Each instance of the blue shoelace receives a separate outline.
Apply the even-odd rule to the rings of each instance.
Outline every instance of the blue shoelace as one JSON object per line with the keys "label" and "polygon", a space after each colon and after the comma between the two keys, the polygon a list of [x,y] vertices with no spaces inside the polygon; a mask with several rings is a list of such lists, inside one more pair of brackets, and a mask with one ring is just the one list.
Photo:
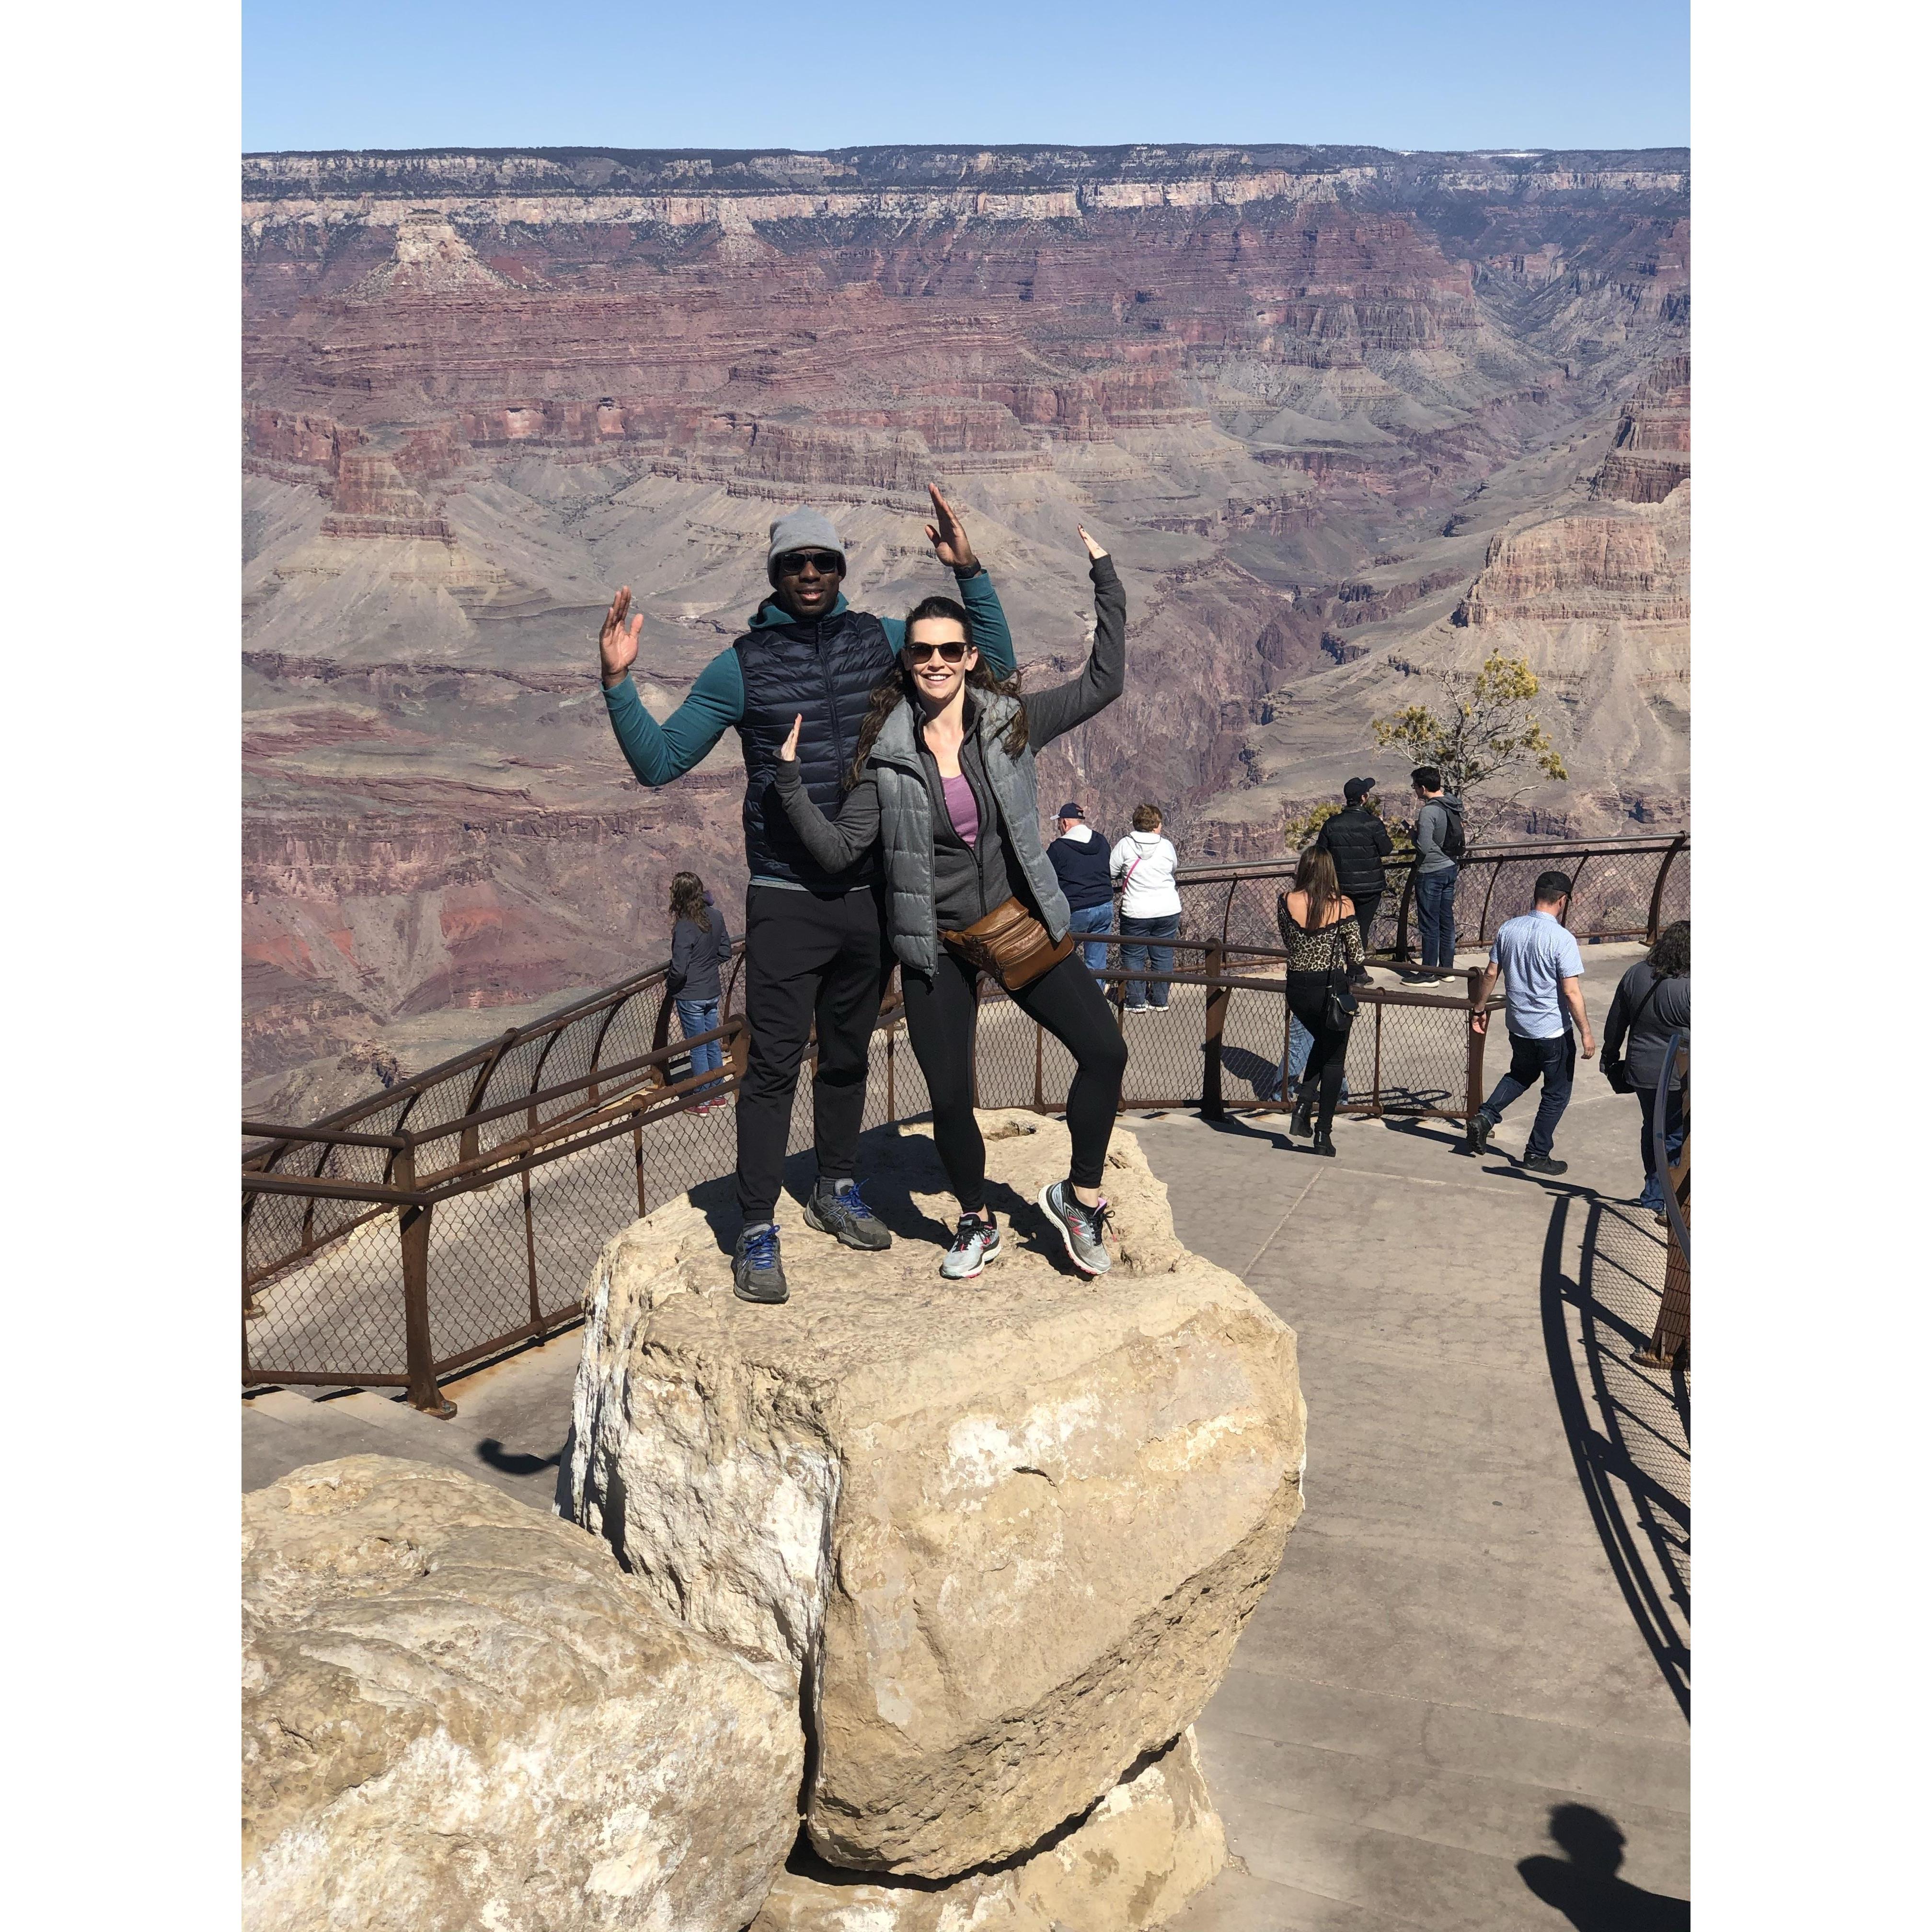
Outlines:
{"label": "blue shoelace", "polygon": [[778,1236],[776,1225],[769,1225],[747,1235],[743,1252],[754,1271],[764,1271],[776,1267],[778,1261]]}
{"label": "blue shoelace", "polygon": [[861,1220],[876,1218],[862,1198],[860,1190],[862,1184],[856,1182],[849,1187],[836,1193],[836,1199],[848,1208],[855,1218]]}

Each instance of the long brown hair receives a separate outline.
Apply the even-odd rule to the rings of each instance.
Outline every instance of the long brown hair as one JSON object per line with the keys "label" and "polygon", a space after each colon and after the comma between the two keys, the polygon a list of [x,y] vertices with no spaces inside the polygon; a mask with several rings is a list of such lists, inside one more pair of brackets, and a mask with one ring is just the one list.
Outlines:
{"label": "long brown hair", "polygon": [[690,871],[680,871],[674,875],[670,888],[670,910],[674,918],[688,919],[704,932],[711,931],[710,916],[705,900],[705,889],[700,877]]}
{"label": "long brown hair", "polygon": [[[892,712],[916,695],[910,665],[903,648],[896,658],[893,674],[873,689],[860,730],[854,756],[843,781],[848,791],[858,784],[879,733]],[[951,598],[935,594],[922,600],[909,612],[904,621],[904,637],[909,643],[913,625],[924,619],[945,617],[960,624],[972,644],[972,620],[964,605]],[[1022,675],[1017,671],[1004,678],[994,674],[982,656],[965,676],[966,685],[976,690],[1019,698]],[[1028,743],[1028,721],[1022,702],[1004,735],[1001,743],[1008,757],[1016,758]]]}
{"label": "long brown hair", "polygon": [[1318,845],[1311,844],[1301,850],[1292,890],[1306,894],[1308,916],[1304,930],[1312,931],[1328,923],[1328,912],[1331,904],[1338,908],[1341,897],[1336,872],[1331,856]]}

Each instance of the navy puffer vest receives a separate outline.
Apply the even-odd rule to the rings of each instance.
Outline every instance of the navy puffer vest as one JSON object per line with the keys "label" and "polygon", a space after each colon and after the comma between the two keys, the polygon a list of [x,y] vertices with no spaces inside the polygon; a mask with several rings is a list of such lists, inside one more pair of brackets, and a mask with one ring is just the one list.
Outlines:
{"label": "navy puffer vest", "polygon": [[803,716],[799,749],[805,790],[822,812],[836,818],[841,800],[841,780],[854,755],[872,690],[894,672],[896,658],[883,623],[871,614],[844,608],[816,622],[789,620],[768,602],[754,627],[735,642],[744,686],[744,712],[740,729],[747,775],[742,822],[750,876],[794,882],[819,891],[841,891],[874,880],[879,874],[876,848],[846,873],[829,874],[812,860],[791,825],[772,782],[777,755],[797,715]]}

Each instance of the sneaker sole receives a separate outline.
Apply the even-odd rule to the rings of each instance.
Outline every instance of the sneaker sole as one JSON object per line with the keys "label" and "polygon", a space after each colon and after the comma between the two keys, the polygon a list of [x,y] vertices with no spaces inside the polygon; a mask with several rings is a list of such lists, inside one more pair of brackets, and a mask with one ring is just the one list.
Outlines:
{"label": "sneaker sole", "polygon": [[1109,1270],[1112,1258],[1106,1266],[1096,1268],[1082,1259],[1075,1250],[1071,1234],[1065,1221],[1049,1203],[1052,1183],[1042,1188],[1036,1198],[1038,1204],[1053,1226],[1060,1232],[1069,1258],[1081,1274],[1092,1278]]}
{"label": "sneaker sole", "polygon": [[782,1305],[789,1300],[788,1288],[782,1288],[775,1294],[759,1291],[748,1286],[734,1282],[734,1294],[736,1298],[755,1305]]}
{"label": "sneaker sole", "polygon": [[830,1226],[817,1215],[815,1198],[808,1196],[804,1207],[802,1217],[806,1225],[816,1231],[826,1233],[848,1248],[857,1252],[883,1252],[891,1246],[890,1231],[884,1231],[885,1238],[875,1244],[851,1238],[844,1232]]}

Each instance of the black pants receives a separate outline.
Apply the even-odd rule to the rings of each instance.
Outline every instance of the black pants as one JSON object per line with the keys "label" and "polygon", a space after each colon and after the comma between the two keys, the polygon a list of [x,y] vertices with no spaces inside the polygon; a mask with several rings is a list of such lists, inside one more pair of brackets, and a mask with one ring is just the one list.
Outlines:
{"label": "black pants", "polygon": [[1318,1089],[1318,1125],[1324,1132],[1330,1130],[1346,1074],[1346,1050],[1350,1028],[1332,1028],[1328,1023],[1327,1001],[1332,978],[1326,974],[1291,973],[1286,976],[1288,1006],[1311,1036],[1312,1042],[1298,1090],[1302,1096]]}
{"label": "black pants", "polygon": [[1365,954],[1372,949],[1373,929],[1383,895],[1381,890],[1352,892],[1348,895],[1355,906],[1355,916],[1359,925]]}
{"label": "black pants", "polygon": [[739,1198],[747,1223],[772,1220],[779,1195],[799,1066],[815,1018],[819,1043],[814,1089],[814,1143],[820,1178],[835,1180],[853,1177],[863,1110],[870,1043],[891,962],[884,943],[880,900],[870,888],[826,896],[766,886],[752,886],[746,897],[745,1007],[749,1030],[748,1065],[736,1111]]}
{"label": "black pants", "polygon": [[[964,1214],[982,1209],[986,1150],[973,1111],[973,1066],[976,970],[943,946],[937,970],[930,978],[908,970],[902,976],[908,1033],[932,1100],[935,1143]],[[1076,948],[1075,952],[1012,996],[1015,1004],[1060,1041],[1077,1063],[1066,1113],[1072,1143],[1070,1179],[1076,1186],[1099,1187],[1127,1059],[1127,1048],[1109,1006]]]}

